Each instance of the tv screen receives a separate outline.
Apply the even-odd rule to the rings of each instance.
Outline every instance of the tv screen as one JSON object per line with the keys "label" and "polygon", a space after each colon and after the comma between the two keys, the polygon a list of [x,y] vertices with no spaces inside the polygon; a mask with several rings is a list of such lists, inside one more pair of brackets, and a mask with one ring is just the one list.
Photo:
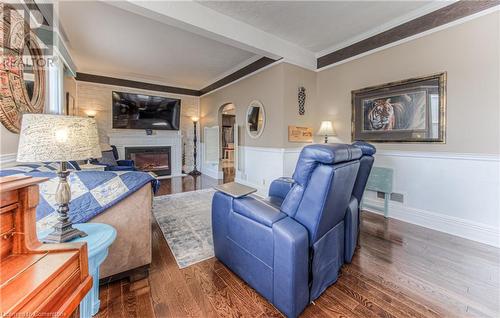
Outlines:
{"label": "tv screen", "polygon": [[181,100],[172,98],[120,92],[112,91],[112,100],[113,128],[118,129],[142,129],[165,130],[179,130],[180,122],[180,114]]}

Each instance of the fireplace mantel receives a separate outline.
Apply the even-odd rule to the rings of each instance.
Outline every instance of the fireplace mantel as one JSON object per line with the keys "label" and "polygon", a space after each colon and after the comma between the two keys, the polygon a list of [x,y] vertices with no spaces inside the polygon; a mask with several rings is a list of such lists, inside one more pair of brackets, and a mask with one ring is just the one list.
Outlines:
{"label": "fireplace mantel", "polygon": [[120,159],[125,159],[125,148],[128,147],[162,146],[171,146],[171,154],[172,176],[182,176],[182,139],[180,131],[154,131],[152,135],[146,135],[145,131],[140,130],[136,131],[132,131],[126,130],[122,132],[116,130],[108,134],[110,145],[116,145]]}

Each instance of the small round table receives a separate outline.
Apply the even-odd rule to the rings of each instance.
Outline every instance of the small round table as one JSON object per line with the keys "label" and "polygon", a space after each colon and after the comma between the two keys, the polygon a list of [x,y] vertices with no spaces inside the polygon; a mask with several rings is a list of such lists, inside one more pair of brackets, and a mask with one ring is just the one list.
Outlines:
{"label": "small round table", "polygon": [[[88,260],[89,264],[88,268],[89,272],[93,279],[93,285],[91,289],[80,303],[80,318],[88,318],[95,315],[99,310],[100,305],[99,294],[99,268],[108,255],[108,250],[110,246],[114,241],[116,237],[116,231],[111,225],[96,223],[84,223],[80,224],[73,224],[74,227],[85,232],[87,236],[82,238],[78,238],[69,242],[87,242],[88,256]],[[50,233],[53,230],[51,229],[38,233],[38,237],[41,239]]]}

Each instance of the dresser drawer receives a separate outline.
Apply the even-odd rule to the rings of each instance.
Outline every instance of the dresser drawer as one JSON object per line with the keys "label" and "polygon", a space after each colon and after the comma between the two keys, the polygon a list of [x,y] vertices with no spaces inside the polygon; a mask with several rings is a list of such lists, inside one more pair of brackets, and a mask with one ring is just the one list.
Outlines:
{"label": "dresser drawer", "polygon": [[12,190],[14,191],[9,191],[0,193],[0,207],[4,207],[17,202],[18,200],[18,191],[16,190]]}

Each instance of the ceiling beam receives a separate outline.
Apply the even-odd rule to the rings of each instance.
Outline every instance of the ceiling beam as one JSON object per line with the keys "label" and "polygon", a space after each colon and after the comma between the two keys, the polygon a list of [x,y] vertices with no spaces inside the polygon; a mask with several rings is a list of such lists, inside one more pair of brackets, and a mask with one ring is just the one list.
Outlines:
{"label": "ceiling beam", "polygon": [[285,61],[312,70],[316,70],[316,58],[314,53],[297,45],[223,14],[192,1],[185,2],[181,1],[163,2],[150,1],[146,2],[138,1],[115,1],[107,3],[123,9],[190,32],[275,60],[281,58]]}

